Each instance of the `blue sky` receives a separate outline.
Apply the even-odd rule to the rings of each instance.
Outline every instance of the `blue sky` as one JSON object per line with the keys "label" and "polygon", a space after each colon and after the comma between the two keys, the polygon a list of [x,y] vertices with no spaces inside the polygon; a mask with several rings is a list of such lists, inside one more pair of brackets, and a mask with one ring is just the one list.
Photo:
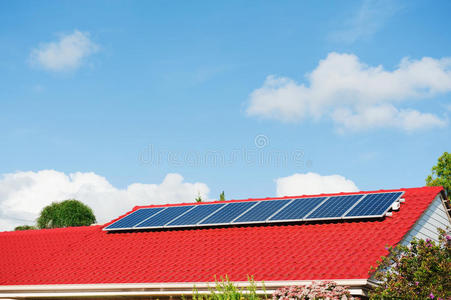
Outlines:
{"label": "blue sky", "polygon": [[[58,1],[17,1],[0,3],[0,217],[0,228],[33,221],[42,206],[71,196],[87,202],[106,220],[139,203],[190,202],[193,192],[213,200],[224,190],[228,199],[314,192],[330,185],[340,190],[366,190],[421,186],[439,156],[451,146],[449,117],[451,113],[451,37],[449,33],[451,4],[447,1],[373,1],[222,1]],[[130,186],[147,189],[130,196]],[[105,206],[119,206],[116,210],[103,211]],[[118,199],[109,204],[108,197]],[[123,197],[129,200],[117,205]]]}

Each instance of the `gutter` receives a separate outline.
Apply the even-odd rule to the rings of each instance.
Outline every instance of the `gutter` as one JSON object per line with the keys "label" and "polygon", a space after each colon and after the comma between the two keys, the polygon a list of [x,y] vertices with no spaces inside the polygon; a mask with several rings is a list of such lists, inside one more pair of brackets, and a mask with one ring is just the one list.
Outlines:
{"label": "gutter", "polygon": [[[106,284],[66,284],[44,285],[18,285],[0,286],[0,299],[46,298],[90,298],[97,297],[101,298],[106,297],[137,297],[141,296],[172,297],[177,298],[183,295],[188,296],[192,295],[194,286],[197,289],[199,294],[210,294],[209,288],[214,288],[215,283],[195,282],[185,282],[181,283],[128,283]],[[292,281],[277,281],[255,282],[258,294],[262,295],[267,294],[271,294],[276,290],[281,287],[293,285],[308,285],[312,283],[312,280],[294,280]],[[341,286],[348,286],[352,295],[361,296],[366,296],[368,287],[375,284],[366,279],[340,279],[336,280],[330,279]],[[236,287],[245,288],[251,285],[248,281],[233,282]]]}

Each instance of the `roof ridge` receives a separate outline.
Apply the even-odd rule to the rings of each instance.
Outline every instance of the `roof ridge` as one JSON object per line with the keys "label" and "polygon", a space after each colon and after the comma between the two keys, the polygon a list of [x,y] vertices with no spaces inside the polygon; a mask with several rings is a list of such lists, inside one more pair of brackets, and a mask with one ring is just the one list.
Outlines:
{"label": "roof ridge", "polygon": [[216,200],[196,203],[192,202],[171,203],[163,204],[156,204],[142,205],[133,207],[132,211],[142,208],[161,207],[179,206],[190,205],[200,205],[222,203],[230,203],[237,202],[254,201],[277,200],[300,198],[321,197],[328,196],[347,195],[364,194],[375,193],[388,192],[405,191],[414,189],[433,188],[439,188],[435,187],[423,186],[425,187],[406,188],[392,189],[366,190],[367,191],[346,192],[327,193],[315,194],[293,195],[286,196],[274,197],[260,197],[254,198],[234,199],[222,201],[220,200]]}

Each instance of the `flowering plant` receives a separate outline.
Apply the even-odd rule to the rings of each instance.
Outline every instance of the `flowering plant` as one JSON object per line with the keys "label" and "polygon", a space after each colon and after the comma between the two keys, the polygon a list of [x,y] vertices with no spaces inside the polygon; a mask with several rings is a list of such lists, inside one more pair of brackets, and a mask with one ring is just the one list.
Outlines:
{"label": "flowering plant", "polygon": [[277,300],[278,299],[283,300],[314,299],[335,300],[339,300],[354,299],[346,287],[338,286],[335,282],[331,281],[323,281],[319,282],[314,282],[310,285],[306,285],[292,286],[281,288],[277,290],[273,293],[273,300]]}
{"label": "flowering plant", "polygon": [[377,268],[371,271],[379,284],[370,294],[371,299],[401,298],[418,299],[451,299],[451,236],[441,229],[439,229],[439,244],[429,239],[424,240],[420,239],[413,239],[409,246],[401,245],[392,248],[388,248],[390,254],[386,257],[382,257]]}

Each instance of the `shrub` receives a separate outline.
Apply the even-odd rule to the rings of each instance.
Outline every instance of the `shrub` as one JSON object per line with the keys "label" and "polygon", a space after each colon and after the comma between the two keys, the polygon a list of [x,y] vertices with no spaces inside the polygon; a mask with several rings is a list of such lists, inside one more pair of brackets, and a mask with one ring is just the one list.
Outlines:
{"label": "shrub", "polygon": [[15,229],[13,230],[18,231],[27,230],[31,230],[38,229],[34,226],[28,225],[23,225],[15,227]]}
{"label": "shrub", "polygon": [[[229,279],[227,275],[225,278],[221,277],[217,281],[215,276],[215,288],[209,288],[209,294],[203,295],[199,293],[195,286],[193,292],[193,300],[236,300],[245,299],[252,300],[267,299],[266,295],[262,298],[257,295],[257,288],[253,277],[247,277],[250,284],[247,288],[240,288],[235,285]],[[263,289],[266,294],[265,288],[263,283]]]}
{"label": "shrub", "polygon": [[379,281],[379,286],[374,289],[370,294],[371,299],[399,298],[420,299],[451,299],[451,237],[446,234],[444,230],[439,229],[439,243],[437,244],[431,240],[420,240],[414,239],[409,246],[400,245],[389,249],[389,255],[380,261],[377,269],[373,269],[375,279]]}
{"label": "shrub", "polygon": [[279,289],[274,292],[273,297],[274,300],[279,299],[307,299],[318,299],[316,300],[325,299],[354,299],[346,287],[338,286],[335,282],[331,281],[324,281],[320,282],[314,282],[310,285],[304,286],[304,285],[284,287]]}

